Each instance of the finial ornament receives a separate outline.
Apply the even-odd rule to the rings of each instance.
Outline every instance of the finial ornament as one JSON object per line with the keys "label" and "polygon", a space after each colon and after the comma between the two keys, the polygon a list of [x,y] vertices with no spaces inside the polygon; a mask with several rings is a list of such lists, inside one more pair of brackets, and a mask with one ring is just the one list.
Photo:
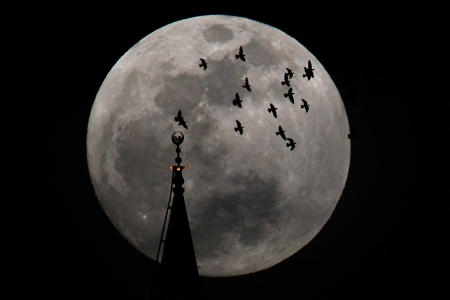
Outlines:
{"label": "finial ornament", "polygon": [[184,136],[182,132],[178,131],[177,131],[173,133],[172,137],[172,141],[175,145],[179,146],[184,140]]}

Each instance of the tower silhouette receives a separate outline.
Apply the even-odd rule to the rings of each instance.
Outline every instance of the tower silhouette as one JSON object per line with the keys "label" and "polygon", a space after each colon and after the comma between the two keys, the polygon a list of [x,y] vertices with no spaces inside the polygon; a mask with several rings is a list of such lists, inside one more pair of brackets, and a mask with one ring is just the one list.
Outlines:
{"label": "tower silhouette", "polygon": [[[176,166],[171,166],[172,172],[171,195],[173,194],[173,200],[169,200],[161,236],[156,262],[156,271],[153,284],[153,299],[163,300],[168,299],[201,299],[201,290],[200,281],[189,223],[183,194],[185,189],[181,186],[185,183],[181,172],[189,167],[179,165],[183,161],[179,155],[181,151],[179,147],[184,139],[184,135],[180,132],[175,132],[172,136],[172,141],[177,147],[176,151],[177,157],[175,158]],[[158,267],[160,250],[163,244],[163,253],[160,265]],[[166,223],[170,212],[170,216],[168,221],[167,232],[165,232]]]}

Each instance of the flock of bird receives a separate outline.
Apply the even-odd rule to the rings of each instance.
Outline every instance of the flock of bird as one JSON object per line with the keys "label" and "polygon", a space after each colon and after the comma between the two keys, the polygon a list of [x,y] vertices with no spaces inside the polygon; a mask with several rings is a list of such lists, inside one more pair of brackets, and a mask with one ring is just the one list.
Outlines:
{"label": "flock of bird", "polygon": [[[292,104],[294,104],[294,93],[290,84],[291,79],[295,73],[290,69],[286,68],[287,71],[284,75],[284,80],[280,82],[284,86],[290,87],[287,92],[288,93],[284,93],[284,97],[289,99]],[[275,132],[278,137],[278,135],[285,141],[289,141],[289,143],[286,143],[286,147],[290,147],[291,152],[295,148],[295,144],[294,140],[286,137],[285,132],[280,125],[277,132]],[[308,67],[304,67],[305,73],[302,77],[307,77],[308,81],[312,78],[314,78],[314,75],[310,59],[308,62]],[[187,125],[182,116],[181,110],[179,110],[175,120],[180,125],[188,129]],[[232,101],[232,105],[242,108],[242,101],[240,97],[238,92],[236,92],[235,97]],[[245,55],[242,46],[240,46],[238,54],[235,55],[236,59],[240,59],[241,61],[246,62]],[[272,113],[272,115],[277,119],[277,109],[271,102],[267,112]],[[244,127],[242,125],[237,119],[236,121],[237,127],[234,128],[235,132],[239,132],[242,136]],[[251,92],[251,86],[247,77],[246,77],[242,86],[245,89],[249,92]],[[301,106],[302,110],[304,107],[306,114],[309,110],[309,105],[305,99],[301,99],[303,103]],[[204,58],[200,58],[201,64],[198,65],[205,70],[207,69],[207,63]]]}

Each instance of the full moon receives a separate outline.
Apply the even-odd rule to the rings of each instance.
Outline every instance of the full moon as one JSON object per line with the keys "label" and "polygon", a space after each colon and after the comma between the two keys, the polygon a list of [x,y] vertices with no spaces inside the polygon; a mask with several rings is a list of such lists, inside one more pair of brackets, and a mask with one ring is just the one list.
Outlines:
{"label": "full moon", "polygon": [[[120,58],[107,75],[98,92],[92,107],[87,130],[87,158],[92,184],[103,209],[117,230],[136,248],[155,261],[170,192],[172,172],[169,168],[176,157],[175,146],[170,139],[177,130],[185,134],[180,155],[189,169],[183,172],[186,204],[199,272],[202,276],[223,277],[247,274],[269,268],[291,256],[307,244],[321,229],[330,217],[345,187],[350,161],[349,125],[344,105],[337,88],[321,63],[298,41],[272,26],[246,18],[222,15],[208,15],[181,20],[167,25],[147,35]],[[188,130],[173,119],[180,109]],[[309,60],[312,66],[314,78],[303,76]],[[240,108],[234,101],[237,93],[242,101]],[[291,87],[293,94],[293,103],[286,94]],[[237,120],[243,125],[242,135],[237,129]],[[276,109],[276,117],[269,109],[271,103]],[[308,103],[309,111],[304,110],[302,99]],[[277,133],[281,125],[286,139]],[[285,76],[288,67],[293,73],[293,77]],[[237,57],[242,46],[244,60]],[[246,77],[251,90],[244,88]],[[204,59],[207,65],[205,70],[200,59]],[[288,146],[290,139],[295,143],[295,147]]]}

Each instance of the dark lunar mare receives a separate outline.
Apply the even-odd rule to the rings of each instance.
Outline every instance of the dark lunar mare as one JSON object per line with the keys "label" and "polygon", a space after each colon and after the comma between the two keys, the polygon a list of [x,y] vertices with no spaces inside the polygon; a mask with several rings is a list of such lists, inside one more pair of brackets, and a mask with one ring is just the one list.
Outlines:
{"label": "dark lunar mare", "polygon": [[[197,227],[192,229],[193,234],[196,238],[204,240],[202,244],[197,246],[197,255],[206,258],[212,258],[222,256],[216,251],[219,249],[224,252],[228,252],[228,247],[234,246],[223,243],[223,237],[225,233],[232,232],[236,233],[240,236],[238,242],[246,246],[251,246],[265,240],[265,233],[263,227],[267,225],[276,227],[281,217],[280,211],[276,208],[278,201],[278,190],[279,182],[277,178],[273,177],[268,180],[262,179],[254,170],[249,170],[249,175],[247,176],[240,174],[230,176],[230,181],[227,183],[230,187],[242,185],[242,182],[246,182],[245,188],[239,190],[231,191],[226,193],[216,190],[211,192],[210,198],[205,200],[206,205],[198,215],[202,217],[197,221]],[[248,220],[251,225],[247,225],[241,220]],[[221,216],[221,212],[226,212],[227,218]],[[227,232],[220,231],[221,228],[226,228]]]}

